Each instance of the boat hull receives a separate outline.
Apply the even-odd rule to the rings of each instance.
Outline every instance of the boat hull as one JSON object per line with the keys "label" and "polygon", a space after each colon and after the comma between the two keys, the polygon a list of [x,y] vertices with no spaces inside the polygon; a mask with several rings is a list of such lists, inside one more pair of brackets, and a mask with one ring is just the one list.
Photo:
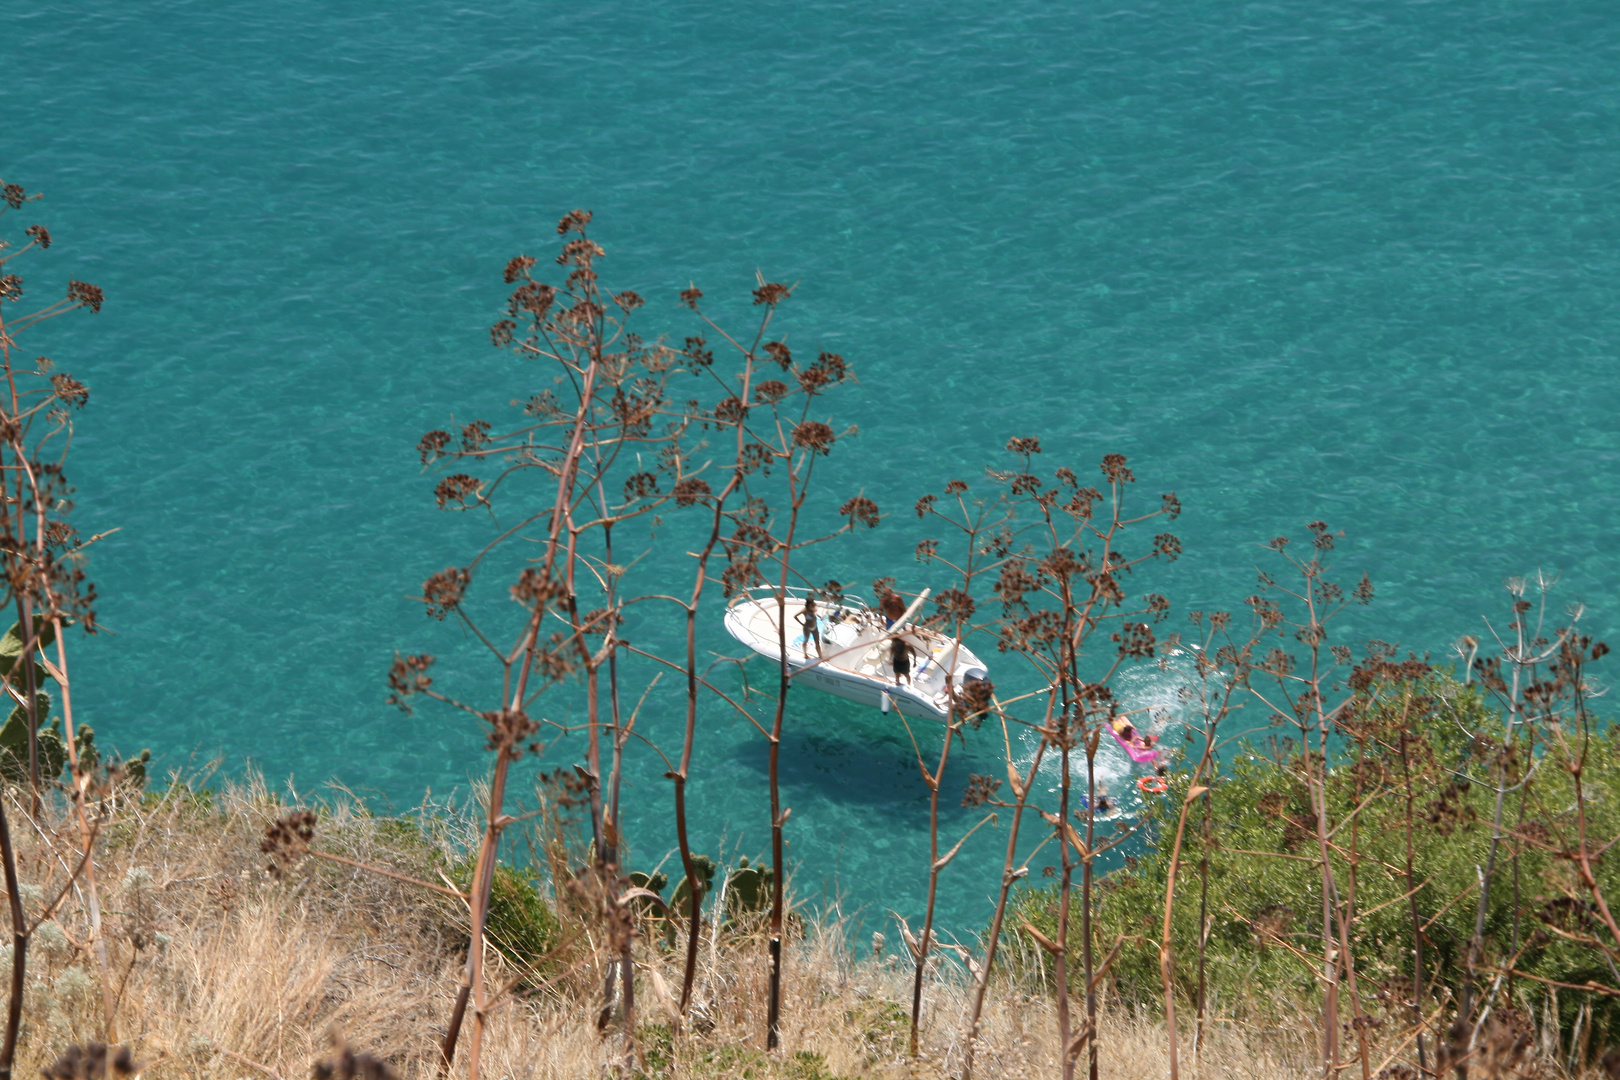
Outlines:
{"label": "boat hull", "polygon": [[882,708],[883,696],[887,693],[892,708],[909,715],[924,714],[943,718],[947,711],[903,684],[883,683],[876,680],[853,677],[831,668],[813,664],[797,665],[792,680],[794,684],[822,691],[859,704]]}
{"label": "boat hull", "polygon": [[[969,680],[986,678],[986,668],[967,647],[934,631],[907,626],[899,635],[912,649],[913,665],[909,681],[896,681],[889,662],[893,637],[877,614],[859,606],[819,605],[817,624],[821,634],[821,648],[806,638],[802,622],[803,596],[789,596],[783,604],[773,597],[738,599],[726,612],[725,625],[733,637],[776,664],[781,661],[784,638],[791,682],[867,706],[882,707],[886,697],[891,708],[909,716],[948,717],[951,702],[945,669],[952,671],[949,684],[959,688]],[[778,623],[785,615],[787,631],[784,635]]]}

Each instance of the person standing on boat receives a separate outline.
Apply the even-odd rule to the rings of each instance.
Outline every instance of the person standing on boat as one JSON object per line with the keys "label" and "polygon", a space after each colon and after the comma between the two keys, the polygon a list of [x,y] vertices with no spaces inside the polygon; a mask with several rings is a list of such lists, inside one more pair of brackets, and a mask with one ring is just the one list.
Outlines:
{"label": "person standing on boat", "polygon": [[891,644],[891,663],[895,677],[895,682],[897,686],[903,681],[909,685],[911,681],[910,677],[912,654],[912,647],[903,639],[895,636]]}
{"label": "person standing on boat", "polygon": [[808,645],[813,640],[815,644],[816,652],[819,658],[822,654],[822,644],[819,629],[817,612],[814,598],[806,595],[801,613],[796,617],[804,628],[802,641],[808,653]]}
{"label": "person standing on boat", "polygon": [[906,608],[905,601],[896,593],[891,591],[886,593],[880,603],[880,609],[885,621],[885,629],[892,628],[895,622],[905,615]]}

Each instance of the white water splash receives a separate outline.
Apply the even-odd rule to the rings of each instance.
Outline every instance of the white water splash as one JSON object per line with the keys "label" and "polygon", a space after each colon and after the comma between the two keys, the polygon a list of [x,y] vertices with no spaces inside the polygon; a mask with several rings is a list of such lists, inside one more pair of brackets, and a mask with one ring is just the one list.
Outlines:
{"label": "white water splash", "polygon": [[[1171,763],[1181,754],[1188,728],[1196,728],[1197,701],[1183,696],[1182,689],[1195,681],[1193,658],[1188,648],[1176,650],[1161,661],[1122,669],[1111,684],[1122,713],[1128,713],[1134,726],[1157,737],[1162,761]],[[1099,741],[1095,765],[1097,792],[1108,796],[1126,814],[1141,805],[1142,798],[1135,781],[1154,772],[1152,766],[1136,765],[1113,738],[1105,734]],[[1061,778],[1061,759],[1049,752],[1038,771],[1037,784],[1045,784],[1048,791],[1057,792]],[[1084,747],[1078,747],[1069,753],[1071,776],[1077,793],[1085,790],[1086,762]],[[1026,731],[1020,767],[1026,768],[1034,756],[1039,736]]]}

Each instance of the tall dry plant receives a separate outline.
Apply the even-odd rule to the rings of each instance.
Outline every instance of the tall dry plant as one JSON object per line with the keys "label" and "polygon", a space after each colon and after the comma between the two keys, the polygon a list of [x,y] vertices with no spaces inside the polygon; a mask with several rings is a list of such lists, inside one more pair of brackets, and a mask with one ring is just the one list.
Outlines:
{"label": "tall dry plant", "polygon": [[[494,344],[553,367],[554,385],[522,403],[523,421],[510,431],[496,432],[488,421],[472,420],[455,437],[443,429],[425,434],[418,447],[424,467],[463,465],[494,473],[484,479],[459,471],[442,476],[434,489],[438,506],[488,514],[495,534],[465,565],[449,567],[426,580],[421,599],[433,619],[455,618],[483,647],[499,673],[499,689],[481,701],[445,692],[434,684],[431,655],[397,656],[390,674],[391,700],[405,709],[417,694],[449,704],[483,723],[494,755],[483,832],[469,893],[472,929],[463,984],[444,1039],[443,1067],[452,1062],[465,1009],[473,1007],[468,1070],[476,1080],[489,1003],[482,960],[489,898],[503,832],[515,819],[505,811],[511,765],[543,748],[533,713],[541,693],[578,674],[586,691],[587,782],[593,842],[594,889],[606,926],[610,964],[604,989],[611,1005],[616,983],[624,1001],[626,1044],[633,1044],[631,923],[619,869],[618,777],[631,722],[624,714],[619,686],[622,557],[613,550],[613,529],[691,490],[677,442],[687,419],[665,409],[668,380],[683,356],[659,342],[649,344],[629,329],[630,317],[644,302],[635,292],[605,292],[595,267],[604,250],[587,235],[591,214],[576,210],[558,222],[564,283],[554,286],[535,276],[536,259],[522,255],[508,262],[504,277],[514,287],[505,316],[491,329]],[[484,566],[509,575],[508,596],[517,606],[475,618],[468,595]],[[494,557],[536,538],[538,555],[522,559],[514,574]],[[612,741],[607,802],[603,801],[601,746],[604,729]],[[603,672],[608,680],[604,718]]]}
{"label": "tall dry plant", "polygon": [[[718,366],[707,336],[688,336],[680,349],[637,336],[629,322],[644,301],[634,292],[607,293],[599,284],[596,263],[604,252],[587,233],[591,215],[578,210],[561,220],[563,284],[541,281],[532,257],[512,259],[504,275],[515,288],[492,340],[555,371],[553,386],[523,403],[524,422],[504,433],[482,419],[425,435],[418,446],[423,465],[443,471],[434,491],[439,507],[488,514],[495,534],[465,565],[450,567],[424,582],[422,598],[430,617],[456,619],[496,662],[502,679],[498,708],[435,685],[429,655],[397,657],[390,678],[394,701],[405,708],[417,694],[452,705],[486,723],[494,753],[484,833],[469,895],[473,930],[463,984],[444,1043],[443,1065],[450,1067],[467,1005],[474,1009],[470,1056],[475,1074],[487,1007],[480,943],[502,833],[515,819],[505,809],[511,765],[542,750],[541,727],[561,735],[567,725],[537,717],[539,694],[576,679],[584,691],[585,761],[577,767],[590,808],[592,867],[563,885],[588,894],[607,945],[601,1023],[620,1017],[626,1065],[635,1060],[634,901],[663,902],[624,874],[621,799],[625,754],[632,739],[664,754],[634,728],[662,668],[680,671],[686,682],[685,731],[678,761],[663,758],[674,785],[677,835],[685,879],[686,954],[678,1012],[691,1006],[705,878],[698,867],[686,810],[700,688],[730,702],[772,740],[773,893],[769,1045],[777,1043],[785,870],[777,768],[789,672],[782,664],[774,723],[759,725],[746,706],[717,690],[697,664],[696,621],[717,553],[725,556],[720,585],[730,598],[758,583],[769,564],[784,604],[793,551],[877,519],[868,501],[857,497],[841,510],[848,524],[807,541],[798,526],[817,460],[829,452],[838,434],[811,411],[822,394],[851,376],[843,358],[827,352],[800,366],[783,340],[767,340],[774,314],[792,290],[761,280],[753,298],[762,315],[750,336],[733,335],[701,311],[695,286],[680,298],[743,363],[739,374]],[[689,595],[628,588],[627,574],[645,553],[627,549],[625,527],[641,518],[662,529],[661,510],[695,508],[703,517]],[[679,604],[685,619],[685,656],[677,660],[625,642],[619,633],[628,607],[653,601]],[[502,572],[502,556],[532,532],[544,535],[508,590],[522,613],[484,612],[474,578]],[[655,674],[634,693],[628,659],[650,660]],[[716,461],[703,459],[712,437],[730,454]],[[780,521],[764,484],[785,491]]]}
{"label": "tall dry plant", "polygon": [[[1500,705],[1503,726],[1500,732],[1475,731],[1471,736],[1494,747],[1485,776],[1473,775],[1468,780],[1485,785],[1493,794],[1490,845],[1480,881],[1473,935],[1469,941],[1460,1012],[1463,1017],[1472,1016],[1476,980],[1484,949],[1485,922],[1504,834],[1503,815],[1507,795],[1522,789],[1528,798],[1534,769],[1516,760],[1515,745],[1522,730],[1532,738],[1541,733],[1548,748],[1576,780],[1578,821],[1585,822],[1585,798],[1579,787],[1589,738],[1588,689],[1582,677],[1583,665],[1606,654],[1608,646],[1581,636],[1579,624],[1585,611],[1578,607],[1571,611],[1569,623],[1554,630],[1548,626],[1548,598],[1555,581],[1540,573],[1534,579],[1535,602],[1528,598],[1532,583],[1523,578],[1511,578],[1504,584],[1510,596],[1511,617],[1504,634],[1487,620],[1487,628],[1500,653],[1475,661],[1480,682]],[[1573,719],[1580,736],[1575,747],[1563,736],[1565,719]],[[1584,826],[1576,850],[1585,852]]]}
{"label": "tall dry plant", "polygon": [[[1096,749],[1107,728],[1123,715],[1110,683],[1125,663],[1154,659],[1160,648],[1175,648],[1175,641],[1157,642],[1152,626],[1167,617],[1169,602],[1157,592],[1129,598],[1124,583],[1139,565],[1151,559],[1175,560],[1182,549],[1179,540],[1168,532],[1156,534],[1145,550],[1124,551],[1126,535],[1134,526],[1180,514],[1180,504],[1173,493],[1162,496],[1159,506],[1145,513],[1129,513],[1125,492],[1136,480],[1123,455],[1106,454],[1099,465],[1107,492],[1085,485],[1069,467],[1055,469],[1055,483],[1047,488],[1033,473],[1033,456],[1042,452],[1036,439],[1013,439],[1007,449],[1021,459],[1021,468],[1001,475],[1012,497],[1023,501],[1034,521],[1025,555],[1004,561],[995,589],[1005,612],[1000,628],[1004,650],[1025,657],[1046,683],[1046,716],[1041,735],[1059,754],[1058,800],[1055,810],[1042,810],[1059,850],[1058,937],[1052,950],[1063,1077],[1070,1080],[1079,1053],[1096,1035],[1094,945],[1091,936],[1091,862],[1095,859]],[[1068,921],[1076,867],[1082,868],[1082,975],[1086,1014],[1083,1025],[1073,1023],[1069,998]],[[1082,840],[1074,828],[1073,750],[1085,751],[1087,795],[1080,814],[1089,840]],[[1107,644],[1094,649],[1091,639],[1102,630]]]}
{"label": "tall dry plant", "polygon": [[[93,760],[80,760],[86,732],[75,730],[64,628],[74,622],[94,633],[96,592],[83,572],[83,553],[100,535],[83,540],[68,519],[74,503],[63,465],[72,440],[73,414],[88,402],[88,388],[41,356],[29,363],[20,358],[19,336],[37,325],[82,308],[98,313],[105,297],[97,286],[70,279],[65,297],[19,313],[15,308],[25,298],[24,281],[11,267],[20,256],[47,251],[53,240],[45,225],[28,225],[20,248],[0,237],[0,363],[5,375],[5,395],[0,400],[0,480],[7,504],[0,516],[0,559],[17,624],[1,650],[0,685],[16,704],[8,724],[25,724],[25,777],[30,796],[30,817],[39,819],[46,786],[54,782],[65,758],[71,770],[70,792],[80,835],[79,866],[73,878],[82,876],[91,918],[91,946],[99,971],[105,1038],[115,1038],[112,981],[109,975],[94,857],[98,824],[85,802],[96,779]],[[28,943],[32,932],[50,911],[29,922],[21,902],[9,822],[0,801],[0,860],[4,863],[13,933],[12,981],[5,1038],[0,1047],[0,1080],[10,1075],[19,1029]],[[0,183],[0,216],[11,215],[39,198],[18,185]],[[43,685],[48,677],[61,693],[63,732],[41,727],[52,702]],[[56,647],[54,664],[43,652],[51,643]]]}
{"label": "tall dry plant", "polygon": [[[767,940],[769,964],[765,1047],[775,1049],[780,1044],[783,942],[786,914],[785,825],[791,810],[781,804],[780,755],[789,692],[795,670],[788,652],[788,591],[803,580],[792,562],[795,553],[851,530],[876,526],[879,516],[875,503],[859,494],[838,508],[844,524],[835,530],[804,537],[801,528],[818,461],[830,454],[839,436],[831,423],[812,414],[823,394],[854,377],[842,355],[820,350],[812,363],[797,365],[786,341],[764,341],[772,313],[792,294],[789,286],[760,280],[753,302],[767,311],[751,341],[740,341],[699,311],[705,321],[743,361],[742,384],[715,409],[734,418],[740,452],[736,471],[742,503],[722,513],[732,530],[721,542],[728,561],[721,580],[728,600],[762,586],[769,589],[777,609],[777,676],[773,715],[768,728],[750,715],[749,719],[768,739],[768,778],[771,831],[771,900]],[[759,382],[748,400],[749,376],[766,359],[794,378],[793,387],[776,378]],[[688,301],[696,312],[698,298],[688,293]]]}
{"label": "tall dry plant", "polygon": [[[1065,1079],[1072,1077],[1077,1056],[1096,1033],[1095,983],[1098,975],[1090,934],[1090,862],[1118,841],[1095,842],[1095,754],[1105,726],[1122,715],[1110,684],[1124,663],[1153,658],[1160,646],[1151,627],[1168,612],[1168,602],[1158,594],[1129,595],[1126,577],[1148,559],[1173,559],[1180,553],[1180,540],[1168,533],[1157,533],[1144,551],[1125,552],[1126,532],[1151,520],[1180,513],[1174,494],[1163,496],[1157,509],[1132,515],[1126,495],[1135,478],[1123,455],[1106,454],[1100,466],[1107,493],[1082,482],[1067,465],[1054,470],[1051,484],[1035,474],[1034,457],[1042,452],[1037,438],[1013,438],[1006,447],[1018,460],[1015,469],[990,471],[1018,519],[979,541],[986,555],[998,561],[992,590],[1002,612],[994,627],[999,651],[1025,660],[1037,678],[1038,690],[994,703],[1003,738],[1012,801],[984,797],[985,781],[977,780],[976,799],[1013,810],[997,901],[977,973],[964,1035],[963,1076],[972,1076],[977,1032],[1013,885],[1026,876],[1035,851],[1018,860],[1018,837],[1025,810],[1034,806],[1052,829],[1045,842],[1055,842],[1060,852],[1057,939],[1031,934],[1053,958],[1060,1062]],[[1068,925],[1075,868],[1082,867],[1084,940],[1077,972],[1070,954]],[[1049,749],[1059,757],[1058,799],[1050,809],[1031,803],[1033,784]],[[1076,814],[1072,751],[1085,752],[1088,799]],[[1019,770],[1011,731],[1015,727],[1034,735],[1038,743],[1027,768]],[[1069,980],[1076,972],[1084,979],[1086,1020],[1077,1027],[1071,1014]],[[1042,703],[1040,721],[1018,720],[1009,709],[1025,699]],[[1082,840],[1074,822],[1084,825],[1088,840]],[[1092,644],[1100,631],[1108,645]]]}
{"label": "tall dry plant", "polygon": [[[1354,954],[1348,949],[1351,915],[1346,911],[1335,872],[1325,777],[1335,717],[1351,698],[1341,691],[1340,672],[1347,672],[1353,656],[1348,646],[1328,643],[1329,626],[1350,602],[1369,604],[1374,591],[1367,575],[1349,592],[1328,577],[1335,536],[1326,523],[1310,523],[1311,547],[1308,557],[1290,553],[1288,537],[1276,537],[1268,545],[1289,568],[1292,576],[1283,582],[1262,570],[1259,574],[1262,590],[1248,599],[1266,635],[1280,641],[1257,662],[1248,687],[1279,723],[1292,724],[1300,738],[1299,776],[1310,801],[1321,876],[1320,977],[1324,989],[1322,1058],[1324,1074],[1330,1080],[1338,1072],[1339,1002],[1341,975],[1349,977],[1356,1016],[1360,1017],[1359,994],[1355,993]],[[1304,648],[1303,663],[1290,649],[1289,638]],[[1279,595],[1292,605],[1286,611],[1278,600]],[[1355,1028],[1360,1038],[1365,1027],[1358,1023]]]}
{"label": "tall dry plant", "polygon": [[[773,1049],[779,1041],[782,943],[786,873],[783,828],[789,811],[780,806],[779,758],[787,695],[795,669],[788,661],[786,615],[789,588],[803,580],[793,565],[793,553],[848,531],[877,524],[877,507],[860,495],[845,502],[838,512],[846,524],[806,539],[799,530],[818,459],[827,456],[840,436],[829,422],[811,414],[825,393],[853,378],[852,370],[840,355],[822,350],[808,363],[797,362],[786,339],[771,340],[773,320],[793,289],[759,278],[752,298],[760,316],[749,335],[728,330],[702,307],[703,292],[694,286],[680,292],[681,301],[704,323],[705,335],[686,337],[681,354],[715,402],[707,409],[690,399],[687,416],[702,433],[712,430],[730,453],[697,469],[675,492],[677,504],[703,507],[705,524],[692,557],[693,586],[685,598],[653,593],[637,599],[678,603],[684,619],[684,663],[633,648],[637,655],[681,671],[686,683],[685,725],[679,763],[668,770],[674,786],[677,839],[685,876],[686,948],[678,1010],[683,1016],[692,1005],[705,878],[697,866],[686,811],[700,687],[722,699],[769,741],[772,838],[772,902],[770,919],[767,1045]],[[778,609],[778,657],[774,714],[768,727],[753,714],[748,703],[719,690],[697,666],[697,616],[718,554],[725,560],[718,576],[723,597],[730,601],[769,587]],[[741,365],[734,373],[715,359],[715,348]],[[718,489],[697,473],[714,468]],[[694,442],[682,452],[695,455],[708,444]]]}
{"label": "tall dry plant", "polygon": [[[1009,528],[1015,515],[1002,492],[987,498],[970,498],[966,482],[954,479],[945,484],[942,495],[925,494],[914,505],[918,518],[945,529],[949,535],[945,554],[940,554],[941,539],[924,539],[915,546],[918,562],[945,567],[955,579],[934,598],[934,614],[926,621],[952,642],[941,661],[949,704],[936,765],[930,770],[917,739],[901,708],[897,710],[910,735],[919,771],[929,791],[929,867],[924,921],[912,947],[914,965],[908,1050],[914,1058],[919,1050],[923,989],[933,943],[935,913],[940,877],[972,834],[995,818],[992,812],[973,826],[943,855],[940,850],[940,798],[952,747],[967,727],[979,728],[991,707],[995,685],[983,678],[958,687],[954,682],[960,647],[981,627],[972,621],[979,610],[975,595],[985,577],[999,568],[998,540]],[[1000,780],[972,775],[963,806],[981,806],[993,799]]]}
{"label": "tall dry plant", "polygon": [[[1540,910],[1538,937],[1550,932],[1584,945],[1598,954],[1615,985],[1563,986],[1620,998],[1620,931],[1598,872],[1602,856],[1620,840],[1620,831],[1595,835],[1597,813],[1605,799],[1588,785],[1596,754],[1613,752],[1602,740],[1610,732],[1591,712],[1592,699],[1604,692],[1586,670],[1611,649],[1582,631],[1583,605],[1570,606],[1563,626],[1549,627],[1549,596],[1555,580],[1539,573],[1533,582],[1513,577],[1505,583],[1511,599],[1511,618],[1504,632],[1486,623],[1499,652],[1475,661],[1475,673],[1502,712],[1503,728],[1499,737],[1493,732],[1473,732],[1488,774],[1468,777],[1492,792],[1491,834],[1485,865],[1481,872],[1473,935],[1469,942],[1459,1016],[1472,1025],[1471,1049],[1502,982],[1517,976],[1552,986],[1551,981],[1516,969],[1523,947],[1519,940],[1519,918],[1524,907],[1515,868],[1513,938],[1507,960],[1493,972],[1484,969],[1486,913],[1504,842],[1517,852],[1528,848],[1553,857],[1554,869],[1543,878],[1563,896]],[[1535,782],[1549,766],[1568,780],[1574,806],[1563,805],[1553,784]],[[1572,934],[1547,913],[1560,902],[1585,915]],[[1519,820],[1509,829],[1502,824],[1506,795],[1521,792]],[[1497,975],[1483,1000],[1475,1001],[1480,975]]]}
{"label": "tall dry plant", "polygon": [[1200,804],[1201,852],[1199,867],[1199,911],[1197,923],[1195,1016],[1193,1046],[1196,1061],[1200,1061],[1206,1036],[1206,954],[1211,918],[1208,909],[1209,874],[1208,855],[1214,832],[1213,803],[1209,791],[1218,780],[1219,756],[1224,722],[1243,706],[1242,695],[1253,666],[1253,651],[1264,629],[1265,621],[1257,616],[1246,639],[1232,636],[1230,612],[1205,612],[1194,610],[1188,614],[1198,640],[1187,640],[1182,655],[1190,654],[1192,673],[1178,691],[1190,712],[1186,733],[1202,744],[1178,807],[1163,905],[1164,916],[1160,931],[1160,968],[1165,992],[1170,1037],[1168,1051],[1172,1072],[1179,1068],[1174,1008],[1174,944],[1173,921],[1176,883],[1182,844],[1193,802]]}

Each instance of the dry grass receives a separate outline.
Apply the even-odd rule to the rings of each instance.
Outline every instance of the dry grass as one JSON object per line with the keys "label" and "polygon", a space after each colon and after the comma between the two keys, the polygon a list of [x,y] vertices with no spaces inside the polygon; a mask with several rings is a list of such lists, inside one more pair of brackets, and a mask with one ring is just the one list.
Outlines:
{"label": "dry grass", "polygon": [[[98,858],[113,984],[119,993],[116,1037],[131,1046],[151,1077],[248,1077],[260,1068],[291,1080],[329,1052],[331,1032],[391,1062],[404,1076],[432,1076],[438,1037],[457,984],[463,938],[451,900],[362,870],[307,858],[282,880],[269,873],[258,845],[263,829],[287,808],[256,782],[202,798],[178,790],[111,813]],[[670,1037],[669,996],[679,985],[678,960],[644,939],[638,946],[639,1052],[648,1075],[676,1077],[945,1077],[959,1068],[966,999],[964,974],[949,960],[927,989],[924,1055],[913,1063],[905,1060],[910,973],[892,957],[857,957],[837,924],[810,925],[788,952],[783,1054],[764,1055],[764,948],[746,936],[705,943],[692,1023],[680,1039]],[[601,1037],[595,1025],[601,981],[585,935],[553,966],[551,983],[527,998],[510,998],[494,1016],[484,1059],[492,1077],[595,1077],[622,1052],[622,1039]],[[68,1044],[103,1038],[98,974],[86,951],[87,920],[76,896],[31,948],[23,1043],[18,1064],[24,1074],[54,1059]],[[987,1077],[1056,1075],[1054,1009],[1035,979],[1009,978],[996,987],[985,1022],[977,1074]],[[458,857],[456,819],[438,817],[427,833],[368,815],[345,799],[324,808],[318,847],[437,880],[436,859]],[[17,799],[7,796],[34,911],[59,890],[73,861],[73,835],[64,822],[28,822]],[[1222,1027],[1204,1050],[1202,1078],[1298,1076],[1302,1048],[1274,1036],[1256,1041]],[[1112,1007],[1100,1043],[1104,1075],[1125,1080],[1166,1075],[1162,1025],[1134,1018]],[[512,976],[496,953],[492,981]]]}

